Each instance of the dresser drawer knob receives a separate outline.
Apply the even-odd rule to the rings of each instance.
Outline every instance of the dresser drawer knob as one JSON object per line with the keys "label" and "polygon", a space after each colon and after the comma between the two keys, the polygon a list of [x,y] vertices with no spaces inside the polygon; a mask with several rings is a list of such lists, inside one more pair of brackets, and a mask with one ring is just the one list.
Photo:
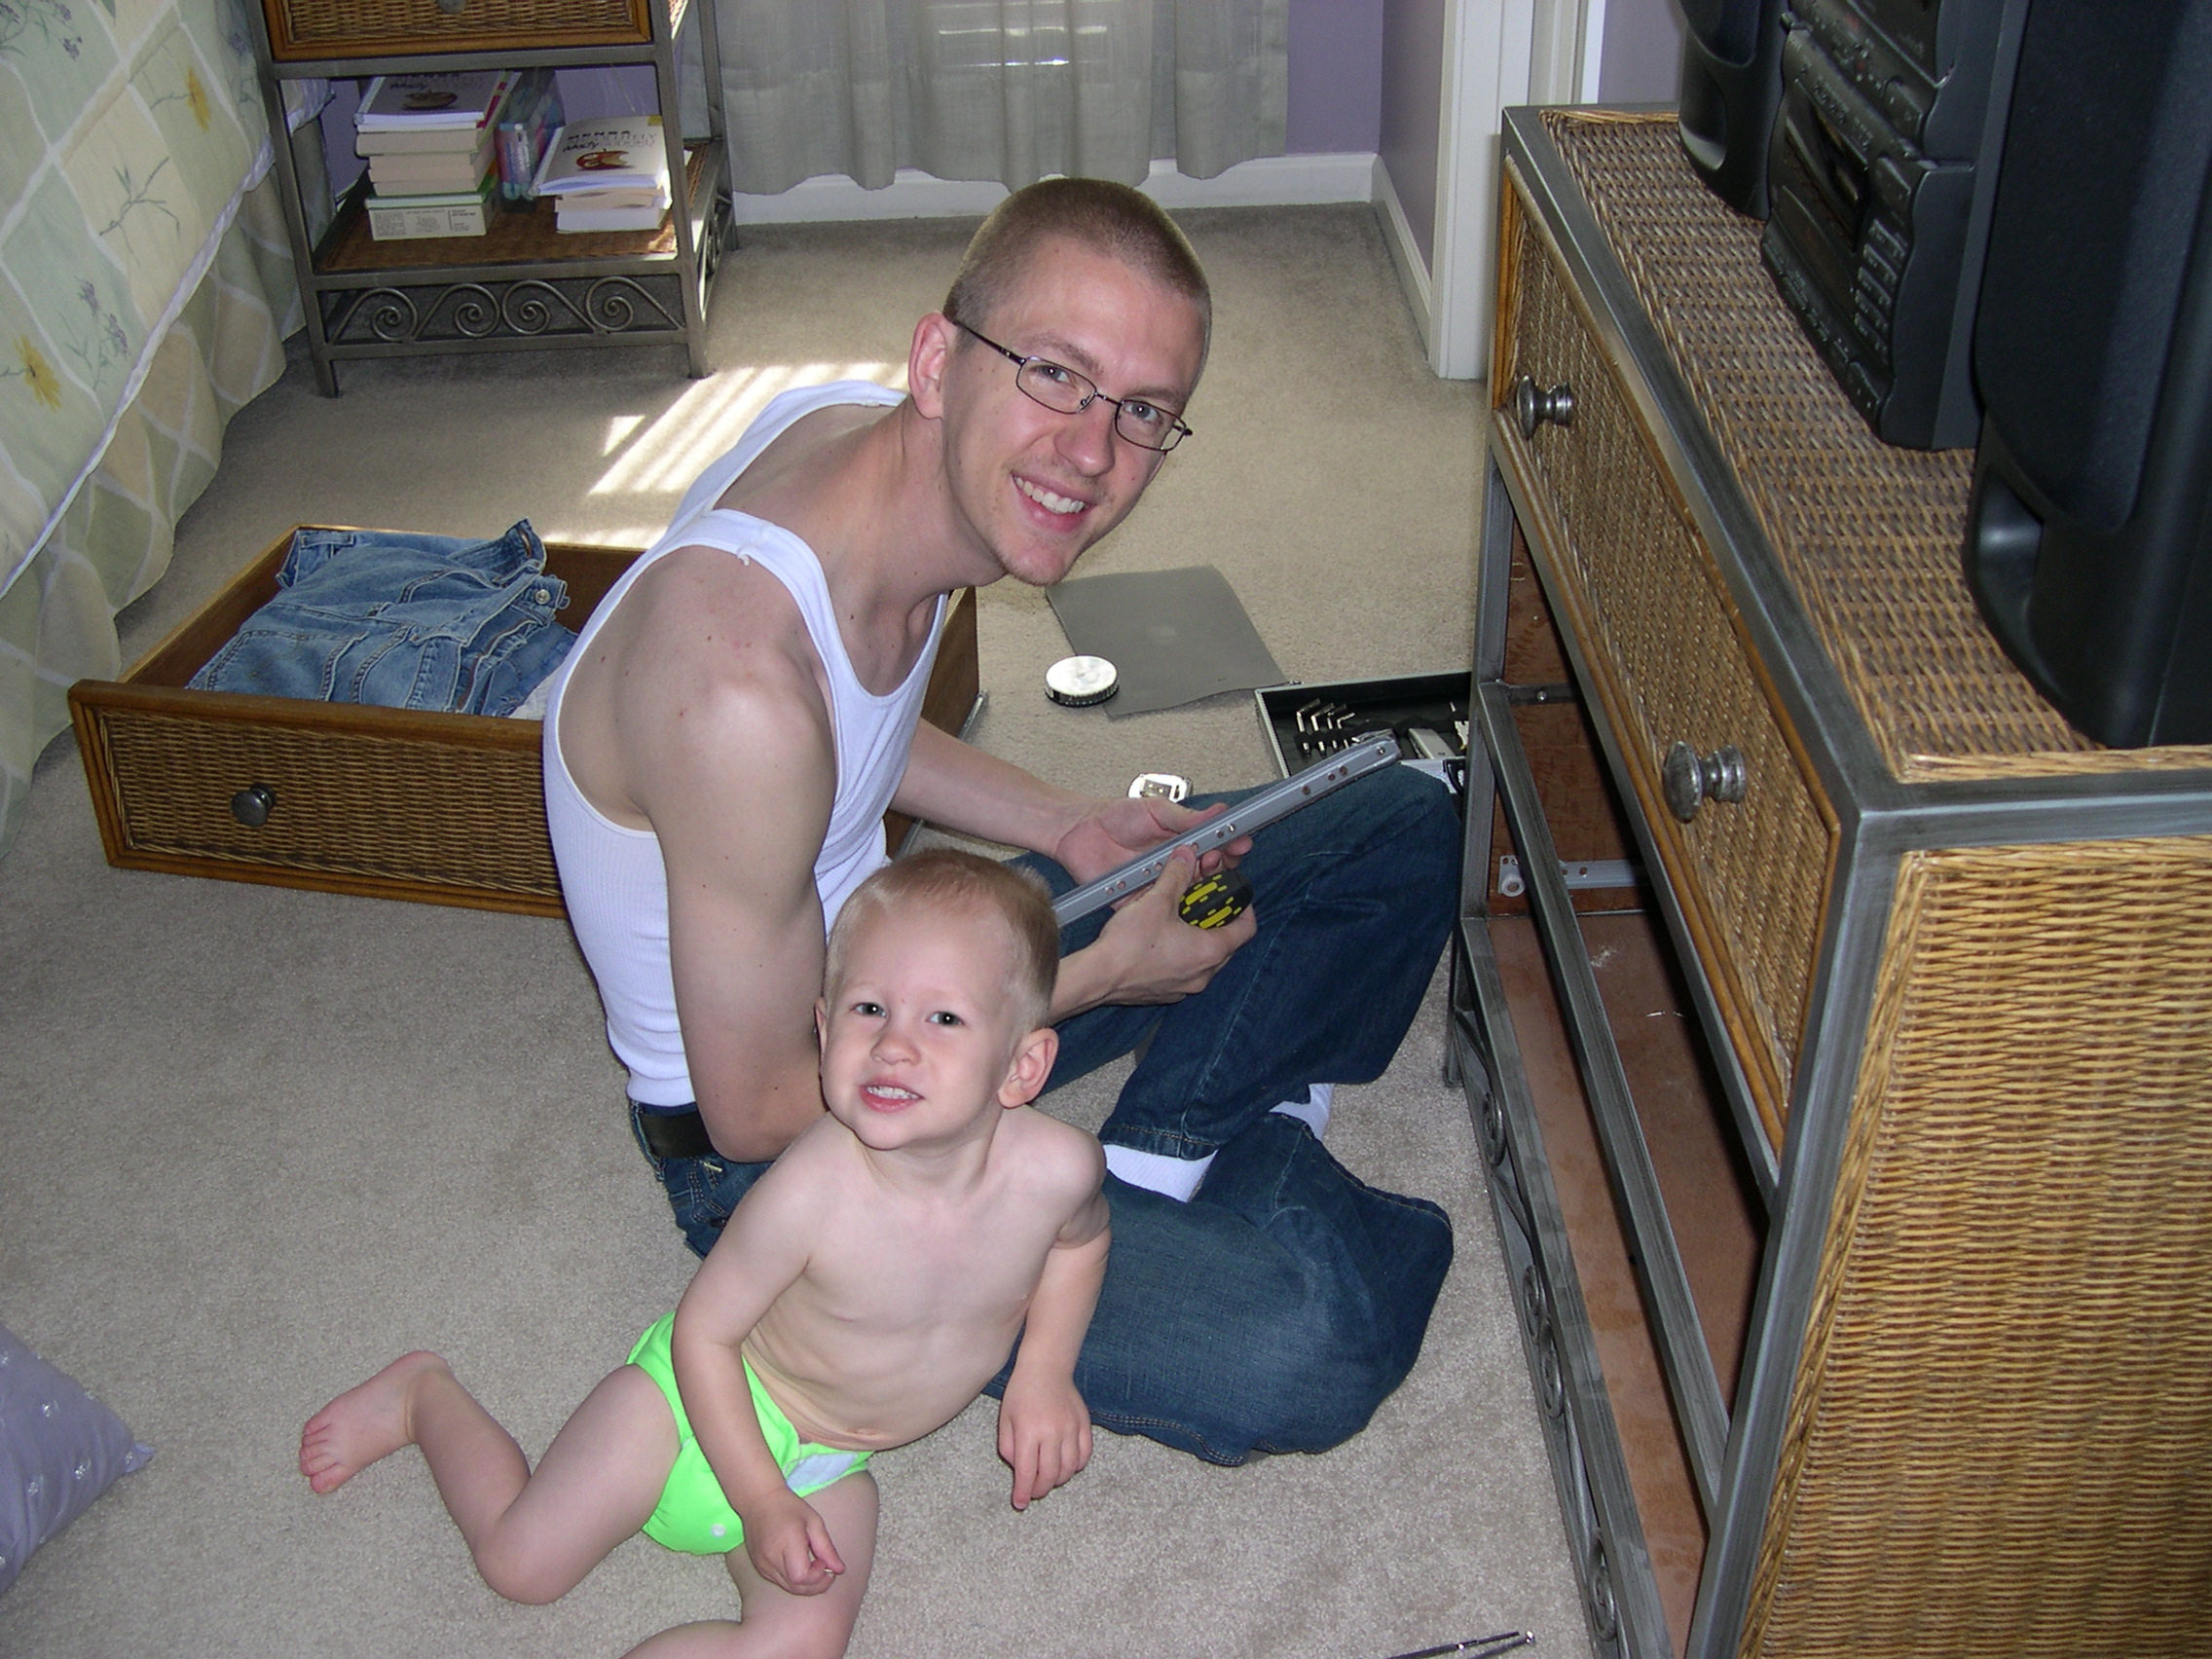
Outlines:
{"label": "dresser drawer knob", "polygon": [[1702,758],[1689,743],[1677,741],[1670,748],[1662,766],[1662,789],[1670,810],[1684,824],[1693,821],[1705,799],[1733,803],[1745,799],[1748,780],[1743,753],[1734,745],[1725,745]]}
{"label": "dresser drawer knob", "polygon": [[249,828],[260,828],[266,824],[276,803],[275,792],[266,785],[257,783],[234,793],[230,803],[232,814],[239,823]]}
{"label": "dresser drawer knob", "polygon": [[437,4],[440,11],[449,16],[459,16],[465,10],[468,0],[437,0]]}
{"label": "dresser drawer knob", "polygon": [[1570,386],[1563,382],[1546,390],[1540,388],[1532,376],[1523,373],[1515,382],[1510,395],[1516,425],[1524,438],[1532,438],[1538,424],[1548,422],[1564,427],[1571,424],[1575,410],[1575,397]]}

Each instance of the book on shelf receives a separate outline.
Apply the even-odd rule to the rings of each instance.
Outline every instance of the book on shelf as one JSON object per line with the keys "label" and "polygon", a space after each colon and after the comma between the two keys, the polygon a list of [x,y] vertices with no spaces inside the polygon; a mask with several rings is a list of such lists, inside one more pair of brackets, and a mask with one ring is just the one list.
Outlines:
{"label": "book on shelf", "polygon": [[354,118],[358,143],[372,134],[404,132],[422,134],[440,131],[470,135],[489,129],[519,72],[511,70],[478,70],[474,71],[376,76],[369,84]]}
{"label": "book on shelf", "polygon": [[528,71],[509,93],[496,124],[497,159],[502,196],[511,202],[532,198],[537,169],[565,119],[558,81],[553,69],[541,68]]}
{"label": "book on shelf", "polygon": [[476,237],[485,235],[497,210],[497,179],[488,174],[475,191],[388,197],[372,194],[364,203],[373,240],[387,240],[449,237]]}
{"label": "book on shelf", "polygon": [[376,195],[392,196],[475,191],[493,167],[495,146],[490,132],[475,150],[382,155],[370,156],[368,170]]}
{"label": "book on shelf", "polygon": [[356,155],[372,160],[381,155],[407,156],[472,151],[485,135],[483,130],[472,129],[431,129],[423,130],[399,129],[365,131],[356,130],[354,148]]}
{"label": "book on shelf", "polygon": [[670,189],[670,171],[661,116],[612,116],[562,126],[549,146],[535,182],[535,195],[553,196],[606,189]]}
{"label": "book on shelf", "polygon": [[[657,230],[673,199],[664,190],[642,201],[619,204],[603,202],[599,194],[590,192],[556,197],[556,230],[563,233]],[[640,194],[626,191],[611,194],[628,197]]]}
{"label": "book on shelf", "polygon": [[651,207],[664,210],[671,203],[671,193],[666,187],[599,189],[562,194],[552,198],[558,210]]}

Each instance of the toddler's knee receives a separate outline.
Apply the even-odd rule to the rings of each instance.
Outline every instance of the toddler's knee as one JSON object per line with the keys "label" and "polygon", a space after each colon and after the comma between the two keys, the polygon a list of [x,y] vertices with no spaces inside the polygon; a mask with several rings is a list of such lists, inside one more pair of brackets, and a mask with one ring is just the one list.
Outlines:
{"label": "toddler's knee", "polygon": [[504,1599],[527,1605],[546,1605],[562,1598],[573,1584],[573,1580],[531,1554],[503,1546],[496,1538],[472,1552],[479,1574],[487,1585]]}

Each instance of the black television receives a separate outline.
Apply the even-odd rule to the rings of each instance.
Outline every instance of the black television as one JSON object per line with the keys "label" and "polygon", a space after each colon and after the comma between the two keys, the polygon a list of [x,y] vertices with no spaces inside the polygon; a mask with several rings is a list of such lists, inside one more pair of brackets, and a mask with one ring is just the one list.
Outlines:
{"label": "black television", "polygon": [[1691,166],[1725,203],[1753,218],[1765,219],[1768,209],[1767,159],[1769,137],[1781,93],[1782,0],[1677,0],[1684,22],[1677,119],[1681,143]]}
{"label": "black television", "polygon": [[1973,362],[1983,409],[1964,554],[1966,574],[1986,622],[2011,658],[2079,731],[2111,747],[2212,742],[2212,0],[2031,0],[2013,86],[1973,336]]}

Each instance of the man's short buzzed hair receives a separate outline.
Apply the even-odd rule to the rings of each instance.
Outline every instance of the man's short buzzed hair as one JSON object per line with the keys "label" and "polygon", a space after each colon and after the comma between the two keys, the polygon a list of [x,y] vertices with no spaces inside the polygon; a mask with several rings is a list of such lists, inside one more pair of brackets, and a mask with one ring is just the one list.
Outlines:
{"label": "man's short buzzed hair", "polygon": [[878,868],[847,899],[828,938],[824,984],[832,997],[843,980],[846,956],[860,929],[880,913],[937,906],[970,914],[991,913],[1002,923],[1012,947],[1012,970],[1008,991],[1017,1011],[1015,1029],[1023,1034],[1047,1023],[1059,962],[1059,930],[1049,892],[1035,876],[986,858],[947,847],[922,851]]}
{"label": "man's short buzzed hair", "polygon": [[991,212],[970,242],[942,310],[948,319],[989,332],[992,313],[1018,281],[1041,242],[1063,238],[1118,260],[1191,302],[1198,313],[1201,328],[1201,368],[1210,340],[1211,293],[1195,252],[1179,228],[1157,203],[1132,187],[1106,180],[1063,177],[1042,180],[1011,195]]}

